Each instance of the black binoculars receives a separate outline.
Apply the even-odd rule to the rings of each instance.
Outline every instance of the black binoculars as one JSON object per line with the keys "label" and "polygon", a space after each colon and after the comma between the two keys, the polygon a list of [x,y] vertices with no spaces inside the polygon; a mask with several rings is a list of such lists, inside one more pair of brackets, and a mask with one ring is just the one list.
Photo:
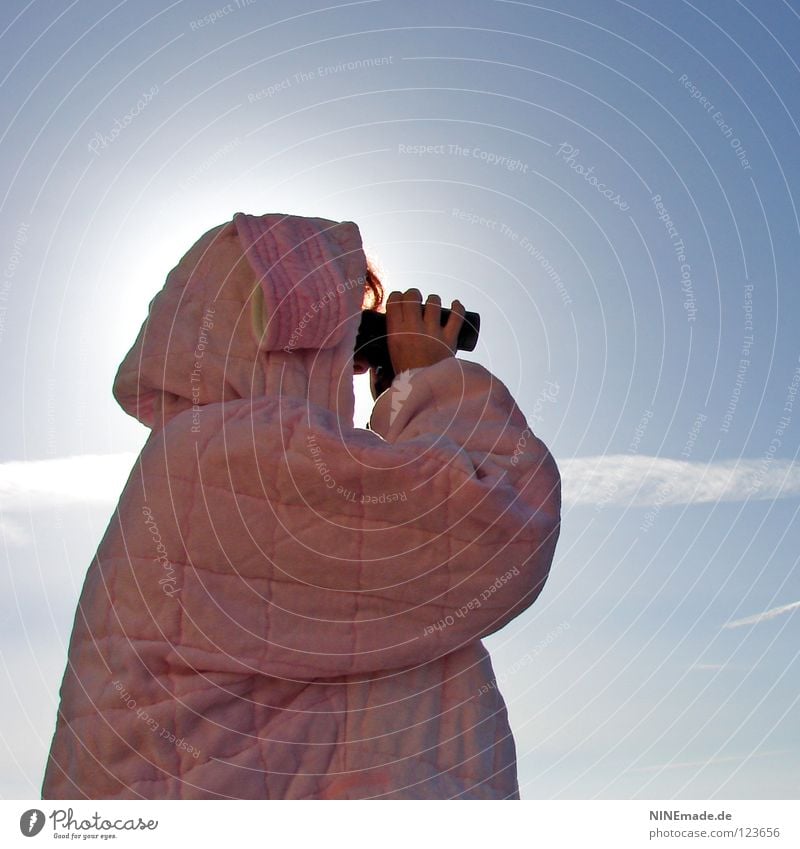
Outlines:
{"label": "black binoculars", "polygon": [[[390,387],[395,375],[388,348],[386,318],[385,314],[372,310],[363,310],[354,353],[364,358],[375,371],[373,389],[374,397]],[[475,312],[465,311],[464,317],[457,340],[457,350],[472,351],[476,347],[480,326],[480,315]],[[450,309],[442,307],[440,321],[441,327],[446,324],[451,313]]]}

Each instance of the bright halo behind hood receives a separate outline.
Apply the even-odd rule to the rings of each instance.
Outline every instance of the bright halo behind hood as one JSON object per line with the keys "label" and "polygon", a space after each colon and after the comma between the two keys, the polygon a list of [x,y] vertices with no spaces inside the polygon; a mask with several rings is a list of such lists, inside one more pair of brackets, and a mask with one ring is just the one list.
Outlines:
{"label": "bright halo behind hood", "polygon": [[148,316],[117,373],[112,392],[124,410],[152,429],[163,427],[174,415],[190,409],[198,416],[205,404],[265,396],[296,396],[335,411],[343,427],[352,427],[354,405],[353,386],[353,353],[361,311],[367,265],[357,224],[281,214],[251,215],[236,213],[231,221],[210,229],[193,245],[167,277],[163,287],[150,302]]}

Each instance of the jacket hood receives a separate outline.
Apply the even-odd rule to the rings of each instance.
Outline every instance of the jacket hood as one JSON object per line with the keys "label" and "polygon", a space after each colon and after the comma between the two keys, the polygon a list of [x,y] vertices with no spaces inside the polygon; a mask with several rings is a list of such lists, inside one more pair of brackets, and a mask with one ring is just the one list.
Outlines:
{"label": "jacket hood", "polygon": [[151,300],[147,317],[134,344],[118,369],[112,392],[124,410],[152,429],[161,427],[176,414],[191,408],[198,417],[206,404],[268,395],[294,396],[334,411],[344,427],[353,427],[353,353],[359,324],[367,265],[357,224],[281,214],[251,215],[236,212],[232,220],[209,230],[193,245],[167,277],[164,287]]}

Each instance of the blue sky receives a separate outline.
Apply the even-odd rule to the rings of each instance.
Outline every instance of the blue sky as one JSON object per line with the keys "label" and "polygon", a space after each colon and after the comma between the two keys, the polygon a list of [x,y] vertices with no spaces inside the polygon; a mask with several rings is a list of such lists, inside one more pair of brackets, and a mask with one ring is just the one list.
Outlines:
{"label": "blue sky", "polygon": [[[8,119],[1,133],[0,370],[6,411],[0,423],[2,730],[0,796],[36,797],[52,730],[64,655],[82,579],[146,431],[117,407],[110,393],[113,377],[167,273],[199,235],[238,212],[287,212],[356,221],[390,288],[416,287],[460,300],[483,316],[480,346],[470,355],[503,379],[560,464],[564,480],[563,531],[550,579],[536,606],[488,641],[516,736],[522,798],[798,798],[798,680],[800,344],[798,340],[800,2],[571,1],[540,5],[506,0],[231,3],[213,2],[80,2],[61,7],[5,2],[1,14],[0,93]],[[369,415],[366,386],[358,379],[357,426]]]}

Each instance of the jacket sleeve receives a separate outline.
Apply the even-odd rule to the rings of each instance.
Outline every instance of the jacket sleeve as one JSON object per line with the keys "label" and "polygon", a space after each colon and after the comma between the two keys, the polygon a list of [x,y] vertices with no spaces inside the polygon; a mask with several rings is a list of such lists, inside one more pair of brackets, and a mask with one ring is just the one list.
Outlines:
{"label": "jacket sleeve", "polygon": [[401,373],[376,402],[368,429],[342,431],[333,413],[297,399],[261,398],[204,407],[201,424],[193,426],[189,411],[178,416],[148,442],[141,459],[147,507],[174,573],[158,608],[171,618],[175,654],[198,669],[238,672],[246,670],[302,680],[366,673],[424,663],[497,631],[533,603],[546,580],[560,529],[560,480],[554,460],[542,442],[532,434],[504,384],[477,363],[451,358],[411,373]]}

